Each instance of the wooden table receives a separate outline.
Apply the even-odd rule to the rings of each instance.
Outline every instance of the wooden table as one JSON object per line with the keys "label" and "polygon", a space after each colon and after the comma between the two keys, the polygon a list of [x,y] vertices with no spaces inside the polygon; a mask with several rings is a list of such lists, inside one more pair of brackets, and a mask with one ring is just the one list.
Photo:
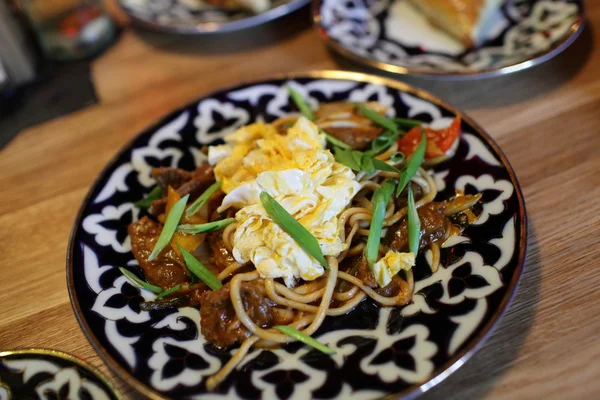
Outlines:
{"label": "wooden table", "polygon": [[[514,167],[524,191],[530,220],[529,247],[525,271],[514,303],[484,347],[454,375],[422,397],[426,399],[600,399],[600,219],[600,28],[600,1],[588,1],[588,28],[572,47],[557,58],[538,67],[509,76],[474,82],[453,83],[402,78],[434,93],[468,112],[498,141]],[[117,44],[96,61],[92,72],[101,104],[24,131],[0,153],[0,349],[43,347],[62,350],[83,357],[104,372],[128,398],[140,398],[104,365],[79,328],[70,305],[65,278],[65,256],[69,233],[77,210],[92,181],[112,155],[133,136],[165,114],[214,89],[243,80],[258,79],[274,73],[320,69],[359,69],[329,53],[309,23],[307,10],[267,26],[221,38],[184,38],[125,30]]]}

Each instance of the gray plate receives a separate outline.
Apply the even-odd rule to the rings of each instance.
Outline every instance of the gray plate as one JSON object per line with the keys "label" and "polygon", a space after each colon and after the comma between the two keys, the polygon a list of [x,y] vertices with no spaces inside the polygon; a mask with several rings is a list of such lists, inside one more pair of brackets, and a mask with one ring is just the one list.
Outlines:
{"label": "gray plate", "polygon": [[584,28],[584,5],[582,0],[507,0],[496,14],[487,21],[482,43],[477,47],[468,50],[457,41],[428,23],[422,15],[405,0],[315,0],[313,10],[313,16],[320,35],[331,48],[354,61],[384,71],[400,74],[417,75],[430,78],[451,79],[471,79],[497,76],[529,68],[552,58],[572,44]]}
{"label": "gray plate", "polygon": [[210,8],[199,8],[193,6],[194,2],[189,0],[119,0],[119,4],[135,23],[149,29],[163,32],[193,35],[212,34],[237,31],[263,24],[288,14],[308,4],[311,0],[273,0],[273,6],[268,10],[259,14],[253,14],[246,12],[232,12]]}

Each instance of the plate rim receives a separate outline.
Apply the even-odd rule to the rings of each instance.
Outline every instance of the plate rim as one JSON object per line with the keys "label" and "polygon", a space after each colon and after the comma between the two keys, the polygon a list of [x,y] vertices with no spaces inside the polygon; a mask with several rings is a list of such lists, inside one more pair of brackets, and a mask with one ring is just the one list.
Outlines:
{"label": "plate rim", "polygon": [[189,27],[182,27],[158,24],[144,19],[137,16],[132,13],[122,4],[123,0],[118,0],[117,3],[119,7],[136,25],[158,32],[194,36],[207,35],[211,35],[234,32],[250,28],[275,20],[293,12],[309,4],[313,0],[291,0],[287,3],[282,4],[259,14],[251,15],[245,18],[222,23],[212,22],[201,22]]}
{"label": "plate rim", "polygon": [[336,70],[313,70],[313,71],[272,74],[249,80],[236,81],[236,83],[205,92],[181,106],[169,111],[128,140],[107,162],[94,179],[79,207],[70,233],[66,257],[66,279],[70,302],[76,318],[87,340],[112,372],[141,394],[151,399],[169,400],[155,389],[139,380],[106,351],[86,321],[76,294],[73,272],[75,239],[82,224],[83,213],[100,183],[108,172],[139,138],[158,128],[193,104],[221,92],[227,92],[240,87],[272,80],[293,79],[322,79],[345,80],[382,85],[407,93],[415,95],[453,112],[474,128],[477,132],[495,152],[506,169],[516,194],[519,205],[518,209],[519,225],[521,234],[516,243],[518,253],[517,266],[510,281],[507,285],[507,292],[489,320],[466,345],[463,349],[452,356],[425,382],[413,385],[400,392],[384,396],[381,400],[401,399],[406,400],[413,399],[440,383],[462,366],[482,346],[492,333],[513,300],[524,269],[527,250],[528,224],[525,199],[514,169],[504,153],[491,136],[467,114],[429,92],[407,83],[388,78],[364,73]]}
{"label": "plate rim", "polygon": [[123,400],[122,396],[116,388],[101,371],[87,361],[64,351],[46,348],[36,347],[28,348],[9,350],[4,350],[0,351],[0,361],[5,357],[15,355],[40,355],[49,356],[73,363],[78,367],[83,369],[90,373],[106,386],[111,392],[117,400]]}
{"label": "plate rim", "polygon": [[331,49],[355,63],[381,71],[401,76],[405,75],[414,76],[435,80],[455,80],[453,81],[483,79],[501,76],[531,68],[541,64],[557,56],[573,44],[586,27],[586,14],[585,1],[580,0],[580,11],[577,18],[565,36],[549,49],[534,56],[521,61],[517,61],[507,66],[490,68],[477,71],[451,72],[433,71],[401,66],[380,61],[354,53],[331,38],[327,32],[321,25],[321,17],[320,10],[324,0],[313,0],[311,7],[311,12],[314,26],[323,42]]}

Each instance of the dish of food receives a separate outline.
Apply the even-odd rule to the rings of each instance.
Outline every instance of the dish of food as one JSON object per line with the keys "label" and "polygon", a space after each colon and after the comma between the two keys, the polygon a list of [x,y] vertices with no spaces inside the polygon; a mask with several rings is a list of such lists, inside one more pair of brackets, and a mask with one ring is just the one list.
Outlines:
{"label": "dish of food", "polygon": [[387,72],[453,79],[467,79],[488,77],[518,71],[538,64],[555,56],[567,47],[579,36],[585,24],[583,1],[559,0],[508,1],[496,0],[455,0],[449,1],[427,0],[386,0],[341,2],[333,0],[319,0],[314,3],[313,10],[315,24],[321,36],[332,49],[353,60]]}
{"label": "dish of food", "polygon": [[110,164],[89,193],[75,224],[69,251],[68,278],[73,307],[85,333],[107,363],[144,394],[178,398],[210,392],[209,398],[379,398],[391,394],[410,394],[467,356],[488,332],[507,304],[522,269],[526,233],[524,203],[514,176],[500,151],[469,118],[431,96],[399,83],[352,73],[326,72],[249,84],[218,92],[172,114],[133,141]]}
{"label": "dish of food", "polygon": [[47,349],[23,349],[11,351],[0,351],[0,399],[6,400],[17,399],[61,399],[65,398],[76,399],[109,400],[120,400],[121,396],[105,377],[94,367],[78,358],[63,352]]}
{"label": "dish of food", "polygon": [[147,28],[164,32],[195,35],[228,32],[244,29],[262,24],[288,14],[308,4],[310,0],[119,0],[120,7],[138,24]]}

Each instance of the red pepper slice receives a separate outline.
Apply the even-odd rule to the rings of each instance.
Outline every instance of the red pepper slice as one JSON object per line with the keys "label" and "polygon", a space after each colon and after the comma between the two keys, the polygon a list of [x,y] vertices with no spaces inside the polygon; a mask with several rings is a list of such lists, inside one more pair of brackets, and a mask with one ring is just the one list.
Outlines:
{"label": "red pepper slice", "polygon": [[425,131],[427,139],[427,144],[425,160],[435,158],[443,155],[452,148],[452,146],[458,138],[461,130],[461,118],[457,116],[449,127],[442,129],[436,129],[416,127],[412,128],[406,135],[398,139],[398,143],[399,149],[407,158],[411,156],[419,144],[421,139],[421,128]]}

